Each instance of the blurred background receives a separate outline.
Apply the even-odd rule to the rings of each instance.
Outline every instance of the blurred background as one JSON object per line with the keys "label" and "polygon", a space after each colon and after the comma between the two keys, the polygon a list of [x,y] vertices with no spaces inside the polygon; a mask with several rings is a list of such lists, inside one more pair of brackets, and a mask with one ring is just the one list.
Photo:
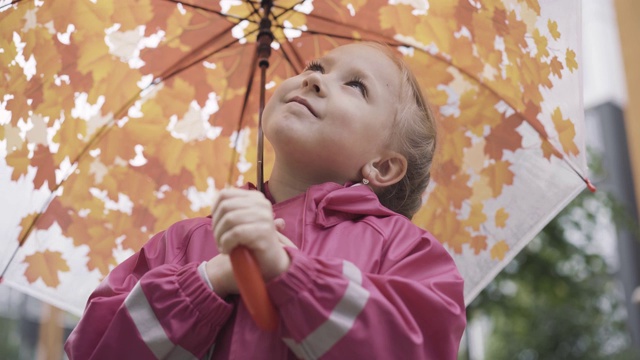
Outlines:
{"label": "blurred background", "polygon": [[[587,142],[591,177],[599,191],[593,194],[586,191],[577,198],[544,229],[481,294],[468,308],[468,327],[461,345],[459,359],[640,359],[640,232],[638,212],[640,201],[640,65],[640,4],[639,0],[583,0],[583,56],[585,119],[588,132]],[[74,316],[0,284],[0,359],[65,359],[62,345],[78,320]]]}

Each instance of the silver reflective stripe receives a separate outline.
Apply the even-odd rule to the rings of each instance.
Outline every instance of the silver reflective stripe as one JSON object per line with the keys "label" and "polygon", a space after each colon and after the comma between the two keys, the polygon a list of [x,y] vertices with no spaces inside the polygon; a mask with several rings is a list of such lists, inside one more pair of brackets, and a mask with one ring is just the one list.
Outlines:
{"label": "silver reflective stripe", "polygon": [[201,277],[205,282],[211,290],[213,290],[213,286],[212,283],[211,283],[206,271],[206,261],[203,261],[197,268],[199,273]]}
{"label": "silver reflective stripe", "polygon": [[344,295],[340,301],[333,310],[328,319],[300,343],[296,343],[293,339],[285,338],[283,340],[288,347],[300,358],[307,359],[316,359],[322,356],[329,350],[350,331],[354,324],[356,319],[367,303],[370,294],[366,289],[362,287],[362,274],[358,268],[352,263],[347,261],[343,261],[343,275],[350,280]]}
{"label": "silver reflective stripe", "polygon": [[144,342],[158,359],[195,359],[194,355],[183,348],[174,344],[167,336],[162,326],[159,322],[138,282],[127,297],[124,303],[134,323]]}

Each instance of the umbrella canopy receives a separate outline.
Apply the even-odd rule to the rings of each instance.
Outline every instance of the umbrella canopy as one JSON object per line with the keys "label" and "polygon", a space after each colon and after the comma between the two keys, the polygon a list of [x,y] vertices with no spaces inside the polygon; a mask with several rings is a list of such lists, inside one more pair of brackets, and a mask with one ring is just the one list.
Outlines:
{"label": "umbrella canopy", "polygon": [[[440,143],[430,184],[414,223],[431,231],[453,255],[465,279],[465,298],[468,303],[586,183],[579,35],[580,4],[579,0],[292,1],[274,1],[267,14],[258,1],[150,0],[124,1],[4,1],[0,2],[0,186],[1,210],[0,268],[5,283],[79,315],[90,293],[113,267],[140,248],[151,235],[184,218],[207,215],[216,190],[255,179],[259,79],[257,67],[256,42],[262,17],[270,19],[273,37],[265,87],[268,94],[285,79],[303,70],[306,61],[319,57],[339,45],[364,39],[387,43],[410,65],[439,117]],[[268,175],[273,154],[267,143],[264,169]]]}

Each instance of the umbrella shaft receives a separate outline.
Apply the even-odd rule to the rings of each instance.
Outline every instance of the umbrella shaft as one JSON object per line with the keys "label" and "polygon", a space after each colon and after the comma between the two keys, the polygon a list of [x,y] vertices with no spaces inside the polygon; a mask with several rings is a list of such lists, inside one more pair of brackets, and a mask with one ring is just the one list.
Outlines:
{"label": "umbrella shaft", "polygon": [[257,188],[260,192],[264,193],[264,178],[263,155],[264,143],[263,145],[264,138],[262,126],[262,121],[265,104],[265,94],[266,74],[266,70],[268,66],[268,61],[265,67],[261,63],[260,96],[259,117],[258,132],[257,155]]}
{"label": "umbrella shaft", "polygon": [[260,24],[260,29],[257,41],[258,66],[261,68],[260,89],[259,119],[258,130],[257,157],[257,189],[264,194],[263,146],[262,118],[265,104],[266,71],[269,66],[269,59],[271,52],[271,44],[274,39],[273,33],[271,31],[271,22],[268,17],[271,11],[272,1],[268,0],[263,0],[261,6],[263,9],[263,15]]}

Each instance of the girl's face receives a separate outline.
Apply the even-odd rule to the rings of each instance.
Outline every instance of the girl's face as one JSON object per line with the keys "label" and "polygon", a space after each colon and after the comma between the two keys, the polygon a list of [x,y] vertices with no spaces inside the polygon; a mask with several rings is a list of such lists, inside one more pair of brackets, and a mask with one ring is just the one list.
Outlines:
{"label": "girl's face", "polygon": [[392,127],[397,108],[401,74],[394,62],[378,49],[361,43],[336,48],[325,56],[313,62],[300,74],[286,80],[278,87],[266,106],[263,116],[263,128],[276,153],[276,166],[281,165],[294,170],[307,179],[317,183],[331,181],[341,183],[363,179],[362,166],[379,158],[388,148],[392,132]]}

